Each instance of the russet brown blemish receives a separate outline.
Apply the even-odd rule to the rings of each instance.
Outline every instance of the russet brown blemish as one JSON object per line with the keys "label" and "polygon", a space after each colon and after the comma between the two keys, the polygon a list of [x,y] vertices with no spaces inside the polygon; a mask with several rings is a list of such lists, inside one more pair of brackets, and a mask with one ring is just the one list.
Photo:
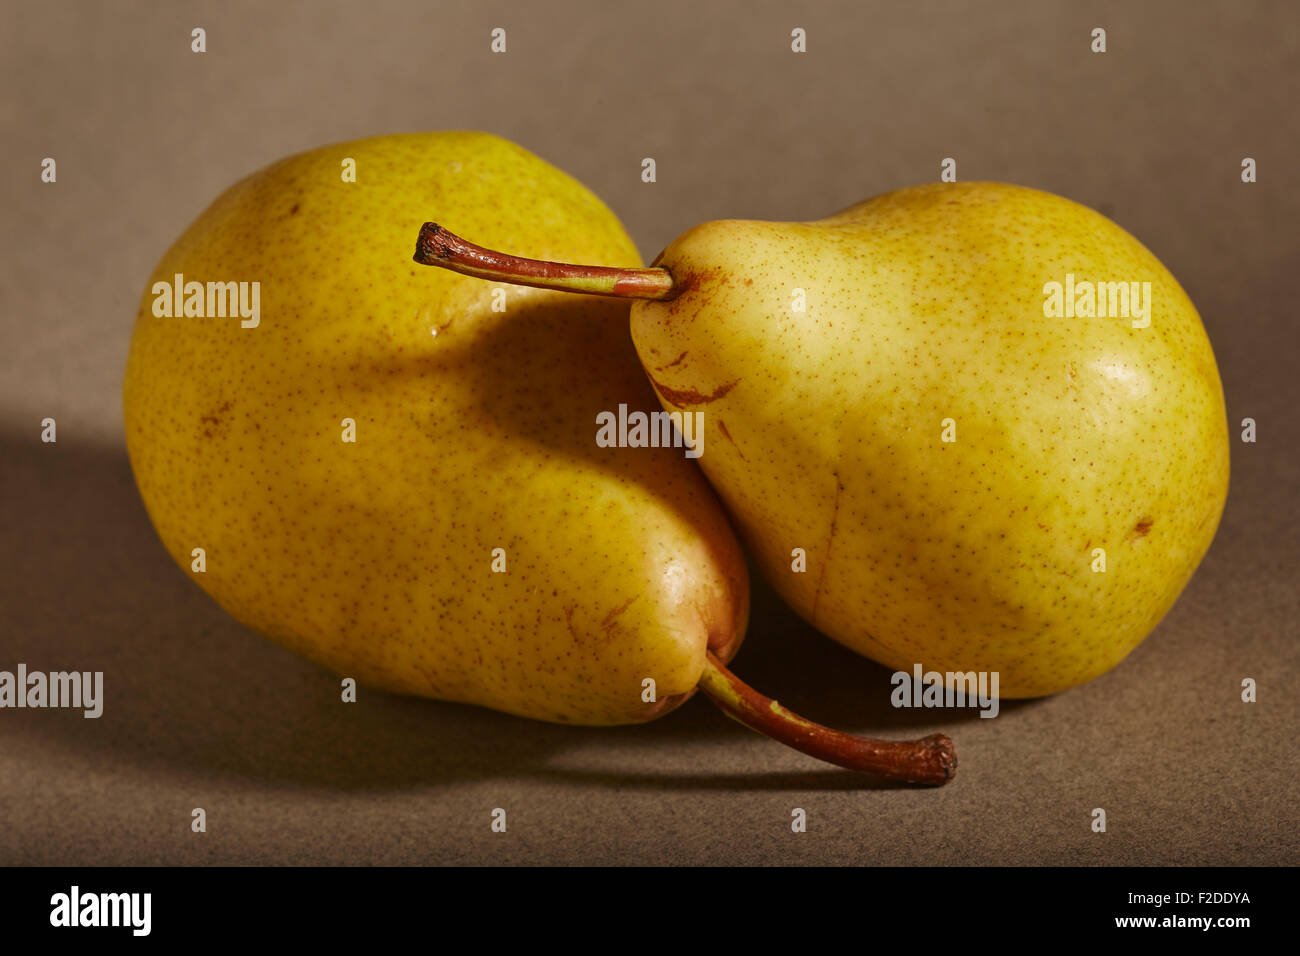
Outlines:
{"label": "russet brown blemish", "polygon": [[727,394],[739,383],[738,379],[720,386],[713,392],[707,395],[694,389],[686,388],[678,389],[663,385],[651,376],[651,381],[664,400],[673,405],[679,407],[706,404],[721,398]]}

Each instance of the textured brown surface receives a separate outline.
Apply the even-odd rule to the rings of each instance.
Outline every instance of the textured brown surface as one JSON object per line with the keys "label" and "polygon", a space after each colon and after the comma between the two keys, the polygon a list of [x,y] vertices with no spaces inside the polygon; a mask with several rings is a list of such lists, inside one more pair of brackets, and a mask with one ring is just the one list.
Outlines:
{"label": "textured brown surface", "polygon": [[[237,4],[22,4],[0,12],[5,280],[0,287],[0,609],[0,667],[104,670],[107,702],[98,722],[67,711],[0,711],[0,863],[415,862],[544,863],[1273,863],[1296,862],[1297,504],[1295,230],[1300,204],[1289,170],[1299,150],[1291,96],[1300,66],[1297,14],[1283,4],[811,4],[796,14],[777,5],[664,3],[612,13],[599,4]],[[711,217],[818,218],[885,189],[936,178],[941,158],[957,157],[961,179],[1004,179],[1065,194],[1111,215],[1163,259],[1199,307],[1219,358],[1234,438],[1247,415],[1260,423],[1258,444],[1233,443],[1232,489],[1218,539],[1185,594],[1153,636],[1113,673],[1053,699],[1006,705],[996,720],[888,707],[888,672],[817,635],[758,587],[750,636],[734,667],[749,682],[816,720],[886,736],[950,731],[962,761],[957,779],[937,791],[874,786],[755,737],[698,699],[654,725],[610,731],[553,727],[475,709],[364,693],[355,707],[338,704],[335,679],[235,624],[170,564],[138,500],[123,450],[119,388],[131,323],[145,276],[171,240],[230,182],[274,159],[324,142],[422,128],[484,128],[516,140],[591,185],[622,217],[648,260],[687,226]],[[1247,154],[1260,162],[1259,184],[1242,185],[1238,165]],[[1088,53],[1088,32],[1106,26],[1110,53]],[[488,53],[488,30],[507,28],[509,53]],[[57,446],[38,441],[43,416],[59,420]],[[1260,681],[1259,704],[1238,701],[1244,676]],[[809,53],[789,53],[789,30],[807,28]],[[58,184],[38,182],[43,156],[58,159]],[[192,26],[207,27],[208,53],[188,51]],[[194,806],[208,810],[209,833],[188,832]],[[791,808],[808,810],[808,833],[790,833]],[[490,833],[492,808],[508,809],[509,832]],[[1089,831],[1092,808],[1108,810],[1109,833]],[[658,160],[658,183],[639,181],[643,156]]]}

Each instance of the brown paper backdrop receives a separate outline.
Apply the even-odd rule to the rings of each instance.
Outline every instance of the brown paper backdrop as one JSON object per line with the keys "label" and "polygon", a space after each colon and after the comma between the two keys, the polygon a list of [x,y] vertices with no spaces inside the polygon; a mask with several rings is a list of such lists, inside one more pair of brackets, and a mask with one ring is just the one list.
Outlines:
{"label": "brown paper backdrop", "polygon": [[[1296,861],[1297,512],[1296,339],[1296,88],[1300,65],[1296,6],[1282,3],[656,3],[5,3],[0,14],[4,229],[0,364],[0,459],[3,463],[0,665],[104,670],[106,715],[96,722],[67,711],[0,711],[0,863],[1279,863]],[[1063,193],[1102,210],[1140,237],[1178,276],[1201,311],[1220,360],[1231,422],[1258,420],[1258,444],[1233,443],[1232,494],[1214,547],[1183,597],[1154,635],[1114,672],[1054,699],[1006,705],[997,720],[889,709],[887,671],[818,636],[760,588],[739,671],[795,708],[834,725],[894,736],[950,730],[962,764],[952,785],[927,792],[868,784],[751,735],[698,700],[652,726],[609,730],[552,727],[472,708],[365,694],[354,708],[338,705],[335,679],[235,624],[169,563],[135,494],[121,438],[120,377],[141,285],[167,244],[228,184],[286,153],[385,131],[480,127],[516,140],[586,182],[618,211],[648,259],[690,224],[715,217],[816,218],[883,190],[936,178],[942,157],[957,157],[960,179],[1004,179]],[[508,54],[489,53],[488,31],[507,28]],[[42,417],[58,419],[58,445],[38,441]],[[1109,53],[1089,52],[1091,27],[1108,29]],[[58,159],[58,184],[38,182],[42,157]],[[1259,703],[1238,701],[1243,676],[1259,680]],[[1242,156],[1259,161],[1259,183],[1239,182]],[[205,807],[210,831],[189,833],[190,808]],[[189,52],[192,26],[207,28],[208,53]],[[789,52],[791,27],[808,30],[808,53]],[[489,832],[492,808],[508,809],[509,833]],[[658,183],[639,181],[641,157],[657,158]],[[790,833],[791,807],[808,810],[808,833]],[[1108,810],[1109,833],[1090,832],[1092,808]]]}

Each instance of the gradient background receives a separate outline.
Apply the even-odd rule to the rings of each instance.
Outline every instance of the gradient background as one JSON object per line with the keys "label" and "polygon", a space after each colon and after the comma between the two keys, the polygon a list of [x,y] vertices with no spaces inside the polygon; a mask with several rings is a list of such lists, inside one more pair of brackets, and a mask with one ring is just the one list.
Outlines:
{"label": "gradient background", "polygon": [[[0,11],[3,273],[0,289],[0,668],[104,670],[107,704],[99,721],[68,711],[0,711],[0,863],[509,863],[1038,864],[1293,863],[1297,861],[1297,477],[1297,224],[1297,7],[1274,3],[656,3],[8,3]],[[237,625],[169,562],[137,497],[122,441],[120,387],[133,316],[149,271],[171,241],[227,185],[284,154],[387,131],[480,127],[517,141],[585,182],[620,214],[647,260],[687,227],[708,218],[815,219],[882,191],[938,177],[941,158],[956,157],[959,179],[1001,179],[1059,192],[1101,210],[1139,237],[1178,277],[1201,311],[1221,365],[1233,441],[1231,494],[1216,542],[1188,589],[1158,630],[1117,671],[1053,699],[1003,705],[1000,717],[890,709],[888,671],[815,634],[757,582],[750,636],[735,665],[745,679],[818,721],[887,737],[950,731],[962,761],[956,781],[938,791],[890,787],[827,768],[745,731],[699,699],[654,725],[608,730],[554,727],[477,709],[362,692],[360,705],[340,706],[337,679]],[[489,30],[506,27],[509,53],[489,53]],[[1089,52],[1091,27],[1107,28],[1109,53]],[[1241,157],[1259,161],[1259,183],[1240,183]],[[57,158],[58,184],[38,181],[43,156]],[[1259,703],[1239,702],[1242,677],[1259,681]],[[42,417],[58,419],[58,444],[40,443]],[[791,27],[808,30],[808,53],[789,52]],[[509,833],[489,832],[492,808],[508,809]],[[1258,444],[1237,441],[1245,416],[1258,420]],[[808,833],[790,833],[791,807],[808,810]],[[207,28],[208,53],[190,53],[190,29]],[[658,183],[639,181],[643,156],[657,159]],[[1090,832],[1092,808],[1107,809],[1109,833]],[[208,833],[189,832],[194,806],[208,811]]]}

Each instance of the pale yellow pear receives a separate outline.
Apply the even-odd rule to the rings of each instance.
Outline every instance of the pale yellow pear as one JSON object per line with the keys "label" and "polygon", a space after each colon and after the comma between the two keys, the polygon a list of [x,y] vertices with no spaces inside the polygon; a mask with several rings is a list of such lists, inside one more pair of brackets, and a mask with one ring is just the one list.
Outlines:
{"label": "pale yellow pear", "polygon": [[[682,449],[598,447],[597,415],[626,403],[631,410],[658,411],[626,332],[627,304],[474,280],[411,263],[411,238],[430,215],[529,254],[623,265],[639,257],[615,216],[580,183],[515,145],[481,132],[388,136],[326,147],[282,160],[231,187],[187,229],[158,264],[142,298],[125,378],[124,412],[130,458],[144,502],[166,548],[189,576],[240,621],[364,686],[480,705],[553,722],[616,724],[646,720],[685,700],[700,680],[707,648],[726,661],[742,639],[749,600],[744,561],[714,495]],[[211,315],[208,282],[258,283],[257,319]],[[205,284],[195,300],[184,289],[178,316],[173,288],[177,277]]]}
{"label": "pale yellow pear", "polygon": [[1082,204],[1011,184],[973,183],[922,185],[877,197],[818,223],[719,221],[696,226],[669,246],[657,262],[671,274],[673,299],[635,302],[630,323],[638,352],[667,409],[705,412],[707,450],[701,462],[767,579],[807,621],[842,643],[896,670],[997,671],[1003,697],[1039,696],[1080,684],[1114,667],[1157,625],[1183,589],[1214,536],[1227,493],[1229,453],[1224,400],[1213,354],[1197,311],[1170,272],[1130,234]]}

